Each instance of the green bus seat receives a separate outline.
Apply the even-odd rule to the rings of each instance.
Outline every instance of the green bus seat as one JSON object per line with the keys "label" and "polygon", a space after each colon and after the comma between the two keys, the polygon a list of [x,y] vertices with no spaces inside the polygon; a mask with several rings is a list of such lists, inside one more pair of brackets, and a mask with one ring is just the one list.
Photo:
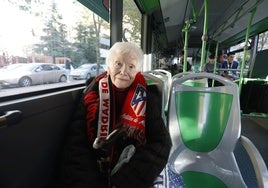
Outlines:
{"label": "green bus seat", "polygon": [[[168,126],[173,144],[168,164],[169,169],[182,177],[184,183],[187,188],[198,188],[209,187],[226,188],[224,187],[234,188],[247,187],[240,172],[235,156],[233,152],[239,138],[246,149],[253,163],[257,178],[259,187],[267,187],[268,183],[267,168],[260,154],[251,141],[241,135],[241,123],[239,97],[238,88],[236,84],[225,78],[211,73],[191,73],[173,78],[169,104],[168,119]],[[213,79],[220,82],[224,86],[216,87],[203,87],[199,84],[185,84],[203,78]]]}

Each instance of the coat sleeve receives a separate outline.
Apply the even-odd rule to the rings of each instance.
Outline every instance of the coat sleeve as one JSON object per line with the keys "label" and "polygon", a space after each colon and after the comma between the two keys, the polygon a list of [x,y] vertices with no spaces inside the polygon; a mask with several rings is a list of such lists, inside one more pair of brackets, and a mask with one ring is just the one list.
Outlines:
{"label": "coat sleeve", "polygon": [[63,157],[63,161],[62,170],[61,176],[60,187],[65,188],[87,188],[91,187],[106,188],[107,182],[105,182],[106,177],[102,177],[105,176],[99,172],[97,164],[97,160],[92,148],[92,143],[88,138],[86,127],[86,111],[82,97],[77,109],[74,114],[73,120],[69,127],[67,135]]}
{"label": "coat sleeve", "polygon": [[146,133],[145,131],[147,141],[145,145],[136,148],[136,151],[129,162],[122,166],[111,178],[112,184],[117,188],[124,188],[126,187],[131,188],[133,187],[146,188],[150,187],[155,179],[160,173],[165,166],[167,162],[169,155],[171,147],[171,141],[169,133],[164,123],[159,109],[160,101],[158,97],[155,93],[147,92],[146,122]]}

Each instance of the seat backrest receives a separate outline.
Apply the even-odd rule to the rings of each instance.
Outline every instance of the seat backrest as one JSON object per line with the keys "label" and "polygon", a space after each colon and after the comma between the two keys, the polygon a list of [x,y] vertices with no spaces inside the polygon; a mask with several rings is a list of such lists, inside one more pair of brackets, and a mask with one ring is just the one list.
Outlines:
{"label": "seat backrest", "polygon": [[167,85],[168,83],[169,91],[171,86],[172,80],[172,76],[171,72],[167,71],[168,70],[158,69],[153,70],[161,73],[162,73],[167,76],[168,80]]}
{"label": "seat backrest", "polygon": [[[239,99],[238,89],[236,84],[227,79],[211,73],[190,73],[173,79],[172,83],[169,106],[168,117],[168,126],[173,144],[169,160],[169,166],[174,172],[182,175],[186,187],[246,187],[240,172],[233,153],[236,143],[240,135],[241,129]],[[191,84],[185,84],[202,78],[215,79],[224,85],[217,87],[209,87]]]}
{"label": "seat backrest", "polygon": [[[208,79],[206,78],[193,78],[195,79],[190,79],[185,81],[183,84],[186,85],[196,87],[208,87]],[[192,72],[181,72],[183,73],[179,73],[175,75],[172,77],[172,81],[173,81],[186,75],[192,74]]]}
{"label": "seat backrest", "polygon": [[167,71],[168,70],[158,69],[153,70],[156,72],[159,72],[165,75],[166,77],[165,79],[164,77],[165,85],[165,90],[166,88],[165,93],[166,97],[165,108],[165,113],[167,113],[168,108],[168,104],[170,91],[172,80],[172,76],[171,72]]}
{"label": "seat backrest", "polygon": [[164,100],[164,104],[166,108],[168,104],[169,93],[171,84],[170,79],[167,74],[164,73],[159,71],[153,70],[151,71],[147,71],[145,72],[153,75],[156,77],[160,78],[163,82],[164,86],[163,85],[163,90],[161,91],[163,94]]}
{"label": "seat backrest", "polygon": [[165,123],[166,123],[166,115],[164,109],[165,111],[165,93],[163,92],[165,89],[165,81],[160,78],[154,75],[149,72],[145,71],[147,72],[142,72],[143,76],[144,76],[148,87],[156,87],[159,94],[159,98],[161,106],[159,107],[162,115],[162,117]]}

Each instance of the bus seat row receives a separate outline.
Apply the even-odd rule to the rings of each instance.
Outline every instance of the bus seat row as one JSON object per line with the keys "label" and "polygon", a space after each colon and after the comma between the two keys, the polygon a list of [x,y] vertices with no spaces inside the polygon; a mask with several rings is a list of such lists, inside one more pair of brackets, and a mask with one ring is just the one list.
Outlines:
{"label": "bus seat row", "polygon": [[[201,187],[242,187],[268,187],[268,174],[266,165],[260,153],[251,141],[247,138],[241,135],[241,123],[239,93],[237,84],[223,77],[210,73],[180,73],[172,77],[172,82],[169,92],[168,111],[166,119],[173,145],[171,151],[168,163],[165,168],[156,180],[153,187],[185,187],[190,188]],[[249,161],[241,162],[240,160],[246,160],[246,157],[239,157],[239,162],[234,152],[239,146],[244,148],[244,152],[241,156],[248,156]],[[217,80],[223,86],[215,87],[207,87],[207,79]],[[252,165],[248,173],[241,172],[240,169],[248,169],[250,168],[241,168],[241,165]],[[148,74],[157,74],[151,72]]]}

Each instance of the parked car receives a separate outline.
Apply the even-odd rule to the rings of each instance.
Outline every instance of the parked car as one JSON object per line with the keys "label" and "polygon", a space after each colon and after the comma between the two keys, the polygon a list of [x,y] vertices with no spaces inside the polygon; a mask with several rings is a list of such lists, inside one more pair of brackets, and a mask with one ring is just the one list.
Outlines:
{"label": "parked car", "polygon": [[[97,64],[84,64],[82,65],[77,68],[73,70],[72,69],[70,76],[71,74],[72,79],[88,79],[92,77],[95,77],[97,73]],[[105,70],[102,65],[99,65],[99,74],[103,73]]]}
{"label": "parked car", "polygon": [[3,70],[0,75],[0,84],[2,87],[9,86],[16,86],[25,87],[33,85],[40,84],[59,82],[66,82],[67,78],[67,71],[64,69],[54,64],[44,63],[28,63],[20,66],[15,67],[12,69]]}

